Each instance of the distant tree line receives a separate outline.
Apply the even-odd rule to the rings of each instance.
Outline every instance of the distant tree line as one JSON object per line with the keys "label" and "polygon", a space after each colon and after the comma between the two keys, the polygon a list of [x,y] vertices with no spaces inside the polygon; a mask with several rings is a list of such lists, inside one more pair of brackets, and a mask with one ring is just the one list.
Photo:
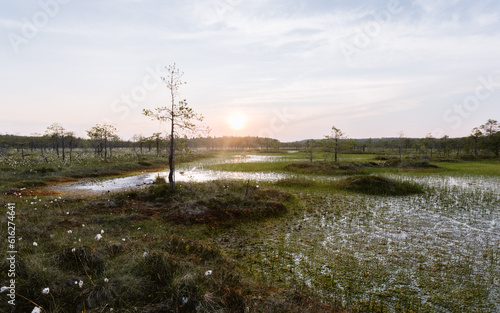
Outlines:
{"label": "distant tree line", "polygon": [[500,149],[500,124],[498,121],[489,119],[485,124],[473,128],[470,135],[466,137],[454,138],[445,135],[440,138],[436,138],[429,134],[423,138],[407,138],[401,131],[398,137],[387,138],[367,139],[350,139],[341,131],[333,126],[332,130],[332,134],[328,135],[322,140],[310,140],[301,142],[302,148],[309,151],[313,145],[318,150],[325,152],[325,155],[330,155],[336,162],[338,153],[370,153],[385,154],[397,156],[401,159],[403,155],[422,156],[433,158],[438,157],[443,158],[458,157],[456,158],[479,157],[499,157]]}
{"label": "distant tree line", "polygon": [[[500,124],[495,120],[489,120],[484,124],[473,128],[469,137],[451,138],[446,135],[440,138],[435,138],[430,134],[423,138],[407,138],[401,132],[398,137],[384,138],[350,139],[338,128],[332,128],[332,132],[323,139],[314,139],[291,142],[281,142],[276,139],[250,136],[242,137],[233,136],[192,138],[179,138],[175,148],[181,151],[187,152],[197,149],[218,150],[222,149],[277,151],[284,149],[292,149],[306,151],[312,156],[312,152],[324,152],[325,159],[331,158],[334,162],[340,153],[372,153],[398,156],[409,155],[433,158],[438,157],[444,158],[457,157],[499,157],[500,151]],[[140,134],[134,135],[131,140],[122,140],[118,135],[115,127],[108,124],[98,124],[87,130],[87,138],[76,137],[73,132],[67,130],[59,124],[55,123],[47,127],[45,134],[34,134],[30,136],[7,135],[0,135],[0,153],[10,149],[17,149],[23,158],[28,153],[39,153],[46,159],[46,151],[52,151],[63,161],[71,162],[74,157],[74,149],[93,149],[95,157],[105,159],[111,158],[113,154],[113,149],[130,148],[139,156],[145,154],[154,154],[158,157],[168,155],[170,147],[170,135],[157,133],[147,136]]]}

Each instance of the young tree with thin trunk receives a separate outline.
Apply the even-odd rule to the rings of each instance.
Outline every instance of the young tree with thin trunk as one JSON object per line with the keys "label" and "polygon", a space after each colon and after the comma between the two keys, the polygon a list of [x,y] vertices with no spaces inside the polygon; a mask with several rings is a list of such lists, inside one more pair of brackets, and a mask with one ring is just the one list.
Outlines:
{"label": "young tree with thin trunk", "polygon": [[161,122],[168,122],[170,130],[169,155],[169,172],[168,179],[171,190],[175,189],[175,155],[176,139],[180,132],[198,133],[205,129],[197,124],[203,121],[203,116],[195,113],[193,109],[189,107],[185,99],[177,102],[177,98],[179,95],[179,87],[187,83],[182,81],[182,77],[184,73],[177,69],[175,63],[173,65],[166,67],[167,71],[167,76],[162,78],[170,92],[170,98],[171,102],[169,106],[160,107],[153,110],[143,109],[143,114],[155,120],[159,120]]}
{"label": "young tree with thin trunk", "polygon": [[341,140],[346,138],[346,135],[339,129],[334,126],[332,128],[332,134],[327,136],[325,136],[325,140],[326,144],[333,143],[333,147],[332,145],[334,156],[334,162],[338,164],[338,155],[340,151],[341,147]]}

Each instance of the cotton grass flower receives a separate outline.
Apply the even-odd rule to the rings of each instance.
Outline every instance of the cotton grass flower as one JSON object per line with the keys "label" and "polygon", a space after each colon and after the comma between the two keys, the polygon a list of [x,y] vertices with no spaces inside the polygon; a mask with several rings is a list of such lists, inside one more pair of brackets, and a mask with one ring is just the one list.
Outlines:
{"label": "cotton grass flower", "polygon": [[101,234],[104,234],[104,230],[101,230]]}
{"label": "cotton grass flower", "polygon": [[109,282],[109,279],[108,278],[104,278],[104,282],[107,283]]}
{"label": "cotton grass flower", "polygon": [[72,230],[68,230],[67,232],[68,234],[72,234]]}
{"label": "cotton grass flower", "polygon": [[143,257],[146,257],[148,253],[146,252],[144,252],[143,255]]}
{"label": "cotton grass flower", "polygon": [[41,313],[41,311],[40,307],[34,307],[31,313]]}
{"label": "cotton grass flower", "polygon": [[102,239],[102,235],[101,234],[97,234],[95,237],[96,240],[98,240]]}
{"label": "cotton grass flower", "polygon": [[72,253],[75,253],[76,251],[75,247],[74,249],[73,247],[71,250]]}
{"label": "cotton grass flower", "polygon": [[33,246],[36,246],[34,247],[38,246],[38,243],[37,242],[33,242]]}
{"label": "cotton grass flower", "polygon": [[2,293],[6,291],[7,289],[8,291],[8,287],[4,286],[3,285],[0,289],[0,293]]}
{"label": "cotton grass flower", "polygon": [[81,279],[78,283],[79,288],[83,289],[81,288],[83,288],[83,283],[84,283]]}
{"label": "cotton grass flower", "polygon": [[212,270],[208,270],[205,272],[205,276],[208,276],[212,274]]}
{"label": "cotton grass flower", "polygon": [[49,294],[50,290],[47,286],[46,289],[45,287],[42,291],[42,294]]}

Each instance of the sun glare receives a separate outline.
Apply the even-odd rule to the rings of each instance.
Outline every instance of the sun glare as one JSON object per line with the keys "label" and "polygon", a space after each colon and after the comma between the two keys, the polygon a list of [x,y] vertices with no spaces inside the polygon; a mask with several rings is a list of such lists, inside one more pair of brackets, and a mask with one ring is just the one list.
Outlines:
{"label": "sun glare", "polygon": [[228,121],[232,129],[237,130],[238,130],[242,129],[245,125],[245,118],[242,114],[238,113],[234,113],[228,117]]}

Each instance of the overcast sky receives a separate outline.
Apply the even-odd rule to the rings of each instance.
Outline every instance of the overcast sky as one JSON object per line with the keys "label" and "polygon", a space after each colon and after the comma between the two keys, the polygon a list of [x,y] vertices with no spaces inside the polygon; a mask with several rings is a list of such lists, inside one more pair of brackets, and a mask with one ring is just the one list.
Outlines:
{"label": "overcast sky", "polygon": [[[159,80],[164,67],[175,62],[184,73],[185,84],[180,93],[196,111],[204,115],[212,136],[233,135],[267,136],[287,141],[324,137],[334,125],[352,138],[397,136],[401,130],[407,137],[423,137],[430,133],[437,137],[447,134],[452,137],[469,135],[471,129],[491,119],[500,120],[500,1],[425,0],[403,1],[236,0],[198,0],[170,1],[148,0],[41,0],[3,0],[0,5],[1,38],[0,43],[1,92],[0,133],[21,134],[43,133],[49,124],[56,122],[84,137],[85,130],[105,121],[116,126],[122,138],[128,139],[134,134],[150,135],[166,127],[143,116],[142,110],[166,105],[170,102],[168,90]],[[246,125],[238,131],[231,128],[227,117],[238,112],[246,118]]]}

